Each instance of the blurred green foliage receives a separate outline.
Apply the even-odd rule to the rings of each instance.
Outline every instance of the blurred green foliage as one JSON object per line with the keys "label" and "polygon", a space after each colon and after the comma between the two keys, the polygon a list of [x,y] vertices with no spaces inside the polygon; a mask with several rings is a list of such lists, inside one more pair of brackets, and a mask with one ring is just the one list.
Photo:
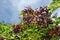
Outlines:
{"label": "blurred green foliage", "polygon": [[50,10],[52,12],[58,8],[60,8],[60,0],[52,0],[52,2],[49,6],[48,4],[48,7]]}

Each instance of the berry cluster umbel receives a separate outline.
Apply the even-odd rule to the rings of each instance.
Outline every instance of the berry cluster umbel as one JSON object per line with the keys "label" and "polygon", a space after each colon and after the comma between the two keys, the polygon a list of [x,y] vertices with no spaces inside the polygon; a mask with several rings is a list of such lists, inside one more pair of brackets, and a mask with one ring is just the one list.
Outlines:
{"label": "berry cluster umbel", "polygon": [[48,25],[52,23],[52,20],[50,19],[51,13],[50,14],[49,9],[46,8],[48,7],[40,7],[38,10],[38,8],[34,10],[30,7],[28,7],[22,11],[24,15],[23,14],[23,19],[25,23],[25,24],[30,25],[28,24],[33,24],[40,25],[40,27],[48,27]]}
{"label": "berry cluster umbel", "polygon": [[13,31],[14,33],[18,33],[22,31],[22,28],[20,24],[16,24],[18,25],[13,25]]}
{"label": "berry cluster umbel", "polygon": [[60,26],[58,26],[55,28],[50,29],[49,35],[52,36],[58,36],[56,35],[60,36]]}

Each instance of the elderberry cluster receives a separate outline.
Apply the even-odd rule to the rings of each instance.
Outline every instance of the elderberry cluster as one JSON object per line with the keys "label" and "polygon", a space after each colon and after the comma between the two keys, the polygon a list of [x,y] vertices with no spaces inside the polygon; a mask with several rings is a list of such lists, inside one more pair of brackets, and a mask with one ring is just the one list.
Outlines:
{"label": "elderberry cluster", "polygon": [[50,14],[49,9],[46,8],[48,7],[40,7],[38,10],[38,8],[35,10],[34,10],[30,7],[27,8],[22,11],[24,12],[23,19],[24,21],[27,25],[32,24],[40,25],[40,27],[48,27],[48,25],[52,23],[52,20],[50,19],[51,13]]}
{"label": "elderberry cluster", "polygon": [[50,29],[49,35],[52,36],[60,36],[60,26],[58,26],[55,28]]}
{"label": "elderberry cluster", "polygon": [[22,30],[22,28],[20,24],[16,24],[18,25],[13,25],[13,32],[16,33],[20,33]]}

